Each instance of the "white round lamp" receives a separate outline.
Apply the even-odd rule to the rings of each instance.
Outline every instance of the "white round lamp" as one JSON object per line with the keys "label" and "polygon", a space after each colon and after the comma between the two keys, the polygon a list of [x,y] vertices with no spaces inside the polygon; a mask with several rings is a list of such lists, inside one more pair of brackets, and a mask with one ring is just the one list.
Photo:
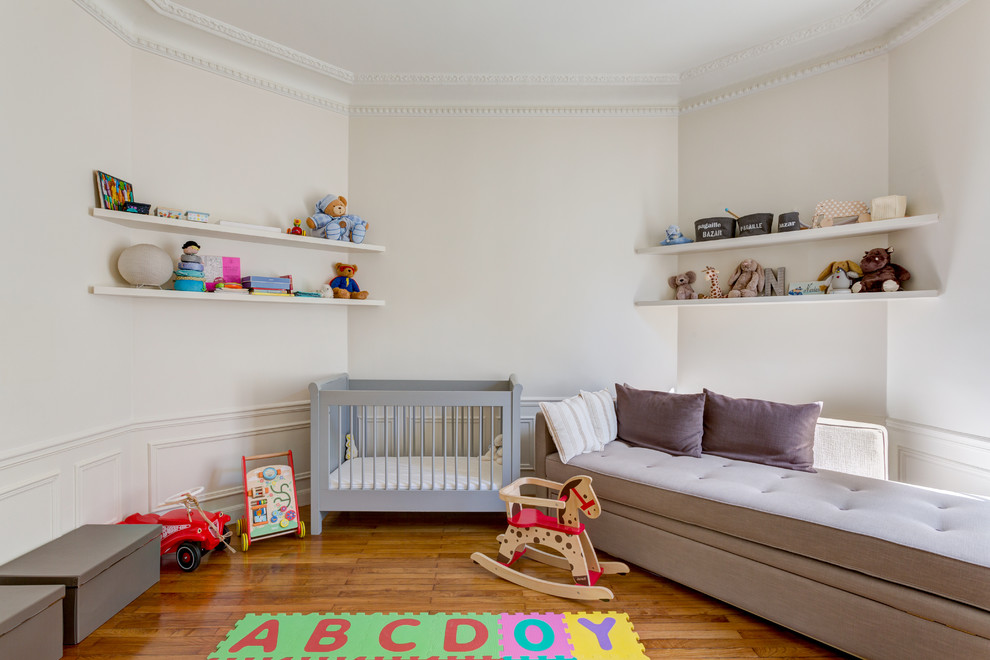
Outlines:
{"label": "white round lamp", "polygon": [[171,276],[173,271],[171,259],[165,251],[155,245],[147,244],[138,244],[124,249],[118,260],[117,266],[121,276],[129,283],[136,286],[160,286],[167,282]]}

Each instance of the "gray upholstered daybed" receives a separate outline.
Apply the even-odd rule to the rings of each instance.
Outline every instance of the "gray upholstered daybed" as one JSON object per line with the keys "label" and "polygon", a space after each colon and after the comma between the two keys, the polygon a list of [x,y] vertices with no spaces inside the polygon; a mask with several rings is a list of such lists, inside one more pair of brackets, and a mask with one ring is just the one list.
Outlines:
{"label": "gray upholstered daybed", "polygon": [[820,419],[815,431],[815,474],[714,456],[674,456],[614,440],[600,451],[582,454],[563,464],[541,413],[536,420],[536,475],[560,482],[580,473],[590,475],[604,511],[599,519],[586,522],[596,548],[847,652],[866,658],[990,658],[990,501],[886,481],[886,433],[883,427]]}

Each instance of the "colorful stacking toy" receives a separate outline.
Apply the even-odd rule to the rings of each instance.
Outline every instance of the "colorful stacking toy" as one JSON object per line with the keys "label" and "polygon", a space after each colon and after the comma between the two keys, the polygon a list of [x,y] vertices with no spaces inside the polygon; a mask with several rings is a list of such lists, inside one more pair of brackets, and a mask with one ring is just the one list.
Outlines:
{"label": "colorful stacking toy", "polygon": [[202,258],[197,254],[201,248],[195,241],[186,241],[182,247],[183,253],[180,258],[175,271],[174,289],[178,291],[188,291],[205,292],[204,267]]}

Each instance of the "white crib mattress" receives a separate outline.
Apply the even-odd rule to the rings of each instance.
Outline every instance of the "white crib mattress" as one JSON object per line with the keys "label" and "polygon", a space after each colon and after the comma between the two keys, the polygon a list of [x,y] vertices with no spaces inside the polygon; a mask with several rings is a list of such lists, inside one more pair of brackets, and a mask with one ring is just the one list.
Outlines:
{"label": "white crib mattress", "polygon": [[479,461],[478,457],[423,457],[422,462],[419,457],[363,457],[346,461],[329,475],[329,489],[402,490],[490,490],[501,488],[502,465],[483,458]]}

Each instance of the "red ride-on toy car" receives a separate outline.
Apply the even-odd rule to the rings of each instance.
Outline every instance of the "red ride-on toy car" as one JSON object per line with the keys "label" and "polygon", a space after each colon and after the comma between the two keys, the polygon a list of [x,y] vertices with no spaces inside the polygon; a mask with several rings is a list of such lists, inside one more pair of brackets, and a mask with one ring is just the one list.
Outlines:
{"label": "red ride-on toy car", "polygon": [[232,520],[230,516],[221,512],[208,512],[203,510],[196,498],[204,490],[203,486],[179,493],[166,499],[165,504],[181,504],[184,508],[178,508],[162,514],[131,514],[119,524],[162,524],[161,556],[174,552],[179,567],[184,571],[193,571],[198,568],[203,553],[211,551],[221,544],[234,551],[227,542],[232,533],[236,536],[240,534],[240,522],[236,524],[237,530],[227,530],[225,525]]}

